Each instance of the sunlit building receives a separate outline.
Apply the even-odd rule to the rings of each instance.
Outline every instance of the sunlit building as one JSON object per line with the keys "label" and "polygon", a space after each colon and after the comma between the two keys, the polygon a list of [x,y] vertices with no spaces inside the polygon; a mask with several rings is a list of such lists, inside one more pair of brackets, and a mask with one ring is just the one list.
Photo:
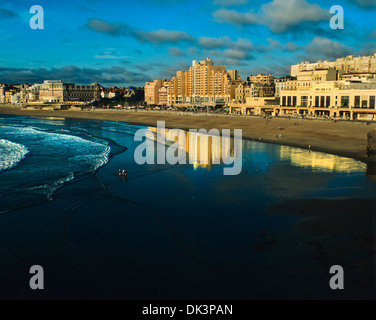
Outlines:
{"label": "sunlit building", "polygon": [[65,83],[60,80],[45,80],[43,84],[39,88],[39,101],[47,103],[57,103],[73,101],[81,102],[88,101],[100,101],[100,89],[98,84],[86,85],[76,85],[72,83]]}
{"label": "sunlit building", "polygon": [[[225,66],[215,66],[213,61],[209,58],[205,60],[199,61],[194,60],[189,70],[183,71],[179,70],[171,80],[167,89],[168,95],[167,99],[168,105],[183,106],[191,106],[204,105],[208,106],[225,105],[225,103],[235,98],[235,88],[240,80],[240,76],[238,70],[232,70],[228,73]],[[162,86],[160,80],[156,80],[152,83],[148,82],[145,87],[145,98],[148,103],[158,104],[153,96],[155,96],[155,87],[159,90]]]}
{"label": "sunlit building", "polygon": [[334,68],[339,71],[343,70],[342,71],[346,73],[351,72],[369,72],[376,73],[376,52],[374,55],[364,56],[357,57],[353,55],[349,55],[345,57],[339,58],[335,61],[319,61],[315,63],[305,62],[295,65],[291,66],[291,76],[296,76],[302,71],[318,69],[323,68]]}
{"label": "sunlit building", "polygon": [[165,80],[158,79],[151,82],[146,82],[145,87],[145,101],[146,101],[148,105],[158,105],[159,103],[159,90],[162,86]]}

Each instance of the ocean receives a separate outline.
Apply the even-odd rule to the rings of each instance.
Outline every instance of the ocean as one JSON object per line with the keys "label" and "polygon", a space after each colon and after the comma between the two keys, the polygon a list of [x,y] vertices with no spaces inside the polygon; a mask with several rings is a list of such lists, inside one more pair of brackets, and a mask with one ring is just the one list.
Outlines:
{"label": "ocean", "polygon": [[[133,141],[135,132],[144,127],[115,122],[12,116],[0,116],[0,298],[111,298],[136,299],[240,299],[263,298],[375,298],[375,207],[376,184],[367,177],[367,165],[352,159],[290,147],[243,140],[243,167],[240,176],[223,176],[224,165],[136,165],[133,155],[140,142]],[[329,268],[339,264],[345,269],[347,290],[340,293],[329,289]],[[41,265],[45,271],[46,290],[34,292],[29,287],[31,265]],[[118,176],[118,169],[127,169],[128,177]]]}

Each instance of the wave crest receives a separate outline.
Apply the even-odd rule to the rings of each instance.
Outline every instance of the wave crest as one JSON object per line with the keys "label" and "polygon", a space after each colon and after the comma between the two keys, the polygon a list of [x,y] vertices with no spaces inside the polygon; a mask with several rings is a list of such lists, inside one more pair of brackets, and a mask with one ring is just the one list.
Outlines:
{"label": "wave crest", "polygon": [[12,142],[8,140],[2,139],[0,139],[0,173],[5,170],[6,170],[10,169],[18,165],[26,156],[29,152],[29,151],[24,145]]}

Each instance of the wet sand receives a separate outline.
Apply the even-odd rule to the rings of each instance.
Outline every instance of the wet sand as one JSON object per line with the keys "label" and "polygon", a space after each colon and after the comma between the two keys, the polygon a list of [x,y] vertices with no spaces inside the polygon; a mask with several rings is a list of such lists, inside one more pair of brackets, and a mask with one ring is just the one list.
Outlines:
{"label": "wet sand", "polygon": [[23,115],[41,117],[63,117],[67,118],[115,121],[156,127],[158,121],[166,121],[166,128],[193,129],[199,129],[203,128],[209,130],[213,128],[222,129],[242,129],[244,138],[258,141],[293,146],[308,149],[310,145],[313,151],[319,151],[352,158],[369,163],[376,164],[376,158],[368,158],[366,151],[367,145],[367,133],[376,127],[376,123],[368,124],[361,122],[354,122],[342,121],[337,123],[327,120],[310,120],[275,118],[269,120],[259,117],[253,117],[226,115],[194,115],[156,111],[114,110],[92,110],[88,111],[74,110],[61,111],[31,110],[23,110],[10,106],[0,106],[0,114]]}
{"label": "wet sand", "polygon": [[286,200],[269,205],[269,214],[274,215],[290,215],[303,217],[303,219],[295,225],[296,230],[301,233],[318,239],[309,241],[308,245],[312,247],[318,260],[327,270],[332,266],[334,261],[352,272],[350,279],[356,278],[356,275],[361,275],[361,279],[355,281],[363,286],[364,293],[374,298],[376,293],[375,287],[376,283],[375,258],[376,247],[375,238],[375,226],[374,222],[376,217],[375,199],[348,198],[328,199],[315,198],[317,199],[296,199]]}

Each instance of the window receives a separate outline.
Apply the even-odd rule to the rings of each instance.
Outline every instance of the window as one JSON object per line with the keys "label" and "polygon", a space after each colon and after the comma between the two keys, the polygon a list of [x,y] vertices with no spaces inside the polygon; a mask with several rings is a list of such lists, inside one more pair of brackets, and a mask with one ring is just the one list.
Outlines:
{"label": "window", "polygon": [[295,96],[293,96],[293,106],[296,106],[297,104],[297,97]]}
{"label": "window", "polygon": [[316,96],[315,99],[315,107],[319,107],[319,96]]}
{"label": "window", "polygon": [[286,106],[286,96],[283,96],[282,99],[282,106]]}
{"label": "window", "polygon": [[307,107],[308,105],[308,96],[302,96],[301,99],[301,104],[303,107]]}
{"label": "window", "polygon": [[323,107],[325,106],[325,96],[321,96],[320,99],[320,106]]}
{"label": "window", "polygon": [[354,107],[356,108],[360,108],[360,96],[355,96],[354,103]]}
{"label": "window", "polygon": [[370,108],[374,109],[375,107],[375,96],[370,96],[369,108]]}
{"label": "window", "polygon": [[367,100],[362,100],[362,108],[367,108]]}
{"label": "window", "polygon": [[342,96],[341,99],[341,107],[346,108],[350,107],[349,106],[349,96]]}
{"label": "window", "polygon": [[326,96],[326,107],[330,107],[331,103],[331,97],[330,96]]}
{"label": "window", "polygon": [[290,106],[291,106],[291,102],[292,102],[291,96],[288,97],[288,101],[287,105]]}

